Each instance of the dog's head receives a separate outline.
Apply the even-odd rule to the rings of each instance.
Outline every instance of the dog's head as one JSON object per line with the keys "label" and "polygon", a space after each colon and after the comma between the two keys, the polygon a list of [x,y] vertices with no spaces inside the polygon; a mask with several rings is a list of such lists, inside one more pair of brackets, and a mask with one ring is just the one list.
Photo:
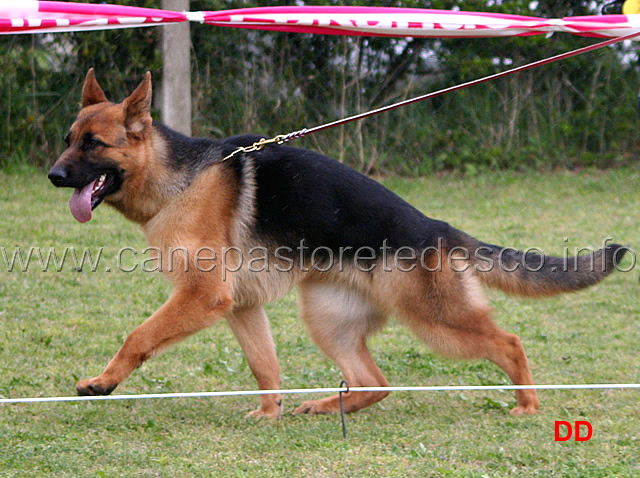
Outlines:
{"label": "dog's head", "polygon": [[151,138],[152,120],[150,112],[152,95],[151,82],[151,73],[147,73],[144,79],[134,92],[120,104],[110,103],[95,78],[94,70],[90,69],[86,77],[82,92],[82,108],[65,138],[66,148],[49,171],[49,179],[55,186],[75,188],[70,204],[72,214],[80,222],[91,220],[92,212],[102,201],[116,203],[128,188],[136,187],[133,180],[144,167]]}

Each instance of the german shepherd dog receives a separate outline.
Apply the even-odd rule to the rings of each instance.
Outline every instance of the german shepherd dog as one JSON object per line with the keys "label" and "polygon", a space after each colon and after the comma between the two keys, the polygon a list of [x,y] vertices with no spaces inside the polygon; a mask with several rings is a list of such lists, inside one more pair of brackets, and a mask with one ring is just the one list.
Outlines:
{"label": "german shepherd dog", "polygon": [[[76,384],[79,395],[109,395],[136,367],[165,348],[225,317],[239,342],[261,390],[278,390],[280,383],[280,371],[264,305],[285,295],[294,285],[299,289],[301,316],[314,342],[337,363],[350,386],[388,387],[388,382],[367,349],[367,338],[382,327],[390,314],[395,316],[436,352],[452,358],[487,359],[498,365],[515,384],[534,384],[521,339],[495,326],[482,286],[494,287],[513,294],[536,297],[575,291],[597,283],[614,270],[626,248],[612,243],[590,254],[569,258],[552,257],[483,243],[439,220],[430,219],[377,182],[321,154],[282,145],[268,145],[261,150],[224,159],[240,147],[251,145],[261,138],[251,134],[218,141],[186,137],[153,120],[150,113],[152,94],[150,73],[123,103],[109,103],[91,68],[82,87],[82,107],[66,138],[66,149],[51,168],[49,178],[55,186],[76,188],[69,205],[76,220],[88,222],[94,209],[104,201],[141,226],[147,240],[161,258],[172,256],[173,266],[162,271],[175,287],[168,301],[132,332],[101,374]],[[345,411],[353,412],[382,400],[389,392],[351,392],[343,394]],[[304,402],[294,413],[322,414],[340,411],[338,396]],[[540,406],[535,390],[518,390],[514,415],[534,414]],[[261,396],[260,407],[249,415],[280,417],[283,397],[275,393]]]}

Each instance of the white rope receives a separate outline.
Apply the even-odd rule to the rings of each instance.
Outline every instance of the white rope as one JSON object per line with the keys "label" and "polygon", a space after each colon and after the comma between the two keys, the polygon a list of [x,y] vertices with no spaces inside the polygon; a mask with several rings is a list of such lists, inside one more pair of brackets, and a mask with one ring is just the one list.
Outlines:
{"label": "white rope", "polygon": [[617,384],[574,384],[560,385],[556,384],[542,385],[501,385],[479,386],[412,386],[390,387],[347,387],[303,389],[266,390],[230,391],[204,392],[161,393],[153,394],[138,394],[95,396],[47,397],[19,398],[0,398],[0,404],[40,403],[45,402],[69,402],[92,401],[176,398],[196,398],[277,394],[339,393],[354,392],[375,392],[379,391],[394,392],[408,391],[413,392],[424,391],[428,392],[439,391],[453,392],[458,391],[522,390],[573,390],[596,389],[640,389],[640,384]]}

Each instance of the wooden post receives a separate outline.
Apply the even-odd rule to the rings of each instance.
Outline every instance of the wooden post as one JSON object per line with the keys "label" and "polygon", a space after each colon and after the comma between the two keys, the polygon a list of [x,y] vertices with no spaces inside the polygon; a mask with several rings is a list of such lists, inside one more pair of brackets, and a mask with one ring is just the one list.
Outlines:
{"label": "wooden post", "polygon": [[[189,21],[175,25],[163,26],[162,37],[163,71],[160,93],[161,121],[180,133],[191,136],[191,97],[190,28]],[[161,5],[163,9],[177,11],[189,11],[189,0],[162,0]]]}

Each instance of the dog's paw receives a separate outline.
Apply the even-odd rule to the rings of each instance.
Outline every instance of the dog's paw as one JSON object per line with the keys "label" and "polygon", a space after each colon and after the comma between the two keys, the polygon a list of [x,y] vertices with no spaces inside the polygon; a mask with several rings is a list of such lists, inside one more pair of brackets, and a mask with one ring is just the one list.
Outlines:
{"label": "dog's paw", "polygon": [[304,402],[304,403],[293,411],[294,415],[307,414],[313,415],[322,414],[333,414],[339,412],[339,407],[337,408],[329,401],[326,399],[322,400],[317,400]]}
{"label": "dog's paw", "polygon": [[116,388],[117,384],[110,384],[102,383],[99,376],[94,378],[83,380],[77,383],[76,388],[78,395],[83,396],[109,395],[112,391]]}
{"label": "dog's paw", "polygon": [[278,407],[274,409],[266,410],[259,408],[246,414],[245,418],[257,419],[266,418],[276,420],[280,418],[282,413],[282,407]]}
{"label": "dog's paw", "polygon": [[283,404],[281,399],[276,401],[270,401],[266,404],[261,405],[261,407],[253,411],[248,413],[245,417],[259,419],[263,417],[276,420],[280,418],[283,411]]}
{"label": "dog's paw", "polygon": [[536,406],[518,406],[514,408],[510,411],[511,416],[512,415],[518,417],[522,415],[530,415],[537,414],[538,412],[538,407]]}

